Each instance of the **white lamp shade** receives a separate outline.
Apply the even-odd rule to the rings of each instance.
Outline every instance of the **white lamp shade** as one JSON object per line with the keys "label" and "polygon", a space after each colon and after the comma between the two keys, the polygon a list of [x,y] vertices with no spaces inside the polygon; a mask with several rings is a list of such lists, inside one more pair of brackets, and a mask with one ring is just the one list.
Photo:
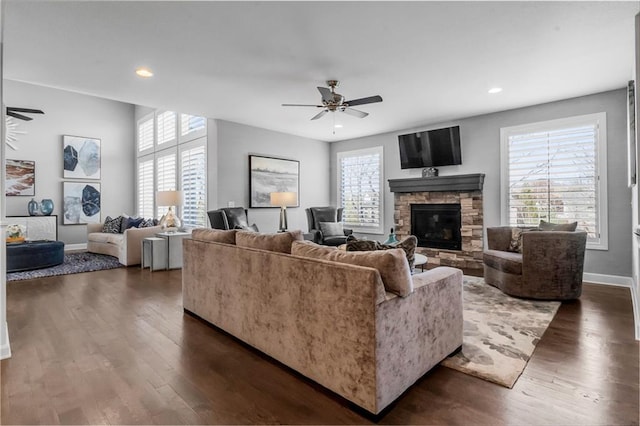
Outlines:
{"label": "white lamp shade", "polygon": [[276,206],[284,207],[291,206],[297,206],[297,193],[293,192],[271,192],[270,195],[270,201],[271,205]]}
{"label": "white lamp shade", "polygon": [[181,206],[183,203],[183,191],[158,191],[156,195],[156,202],[158,206]]}

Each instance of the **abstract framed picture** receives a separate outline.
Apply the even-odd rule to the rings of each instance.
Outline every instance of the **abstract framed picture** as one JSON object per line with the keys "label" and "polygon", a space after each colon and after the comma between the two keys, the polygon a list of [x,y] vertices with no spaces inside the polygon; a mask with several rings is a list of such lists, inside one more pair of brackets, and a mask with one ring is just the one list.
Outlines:
{"label": "abstract framed picture", "polygon": [[[293,192],[299,195],[299,161],[255,155],[249,155],[250,185],[250,208],[279,208],[270,204],[270,193],[275,192]],[[291,207],[299,207],[299,196],[296,205]]]}
{"label": "abstract framed picture", "polygon": [[101,192],[100,183],[90,182],[63,182],[63,224],[68,225],[94,223],[101,223]]}
{"label": "abstract framed picture", "polygon": [[93,138],[65,135],[63,137],[63,178],[92,179],[100,179],[101,175],[101,140]]}
{"label": "abstract framed picture", "polygon": [[5,196],[35,196],[35,161],[25,160],[18,160],[6,159],[5,186]]}

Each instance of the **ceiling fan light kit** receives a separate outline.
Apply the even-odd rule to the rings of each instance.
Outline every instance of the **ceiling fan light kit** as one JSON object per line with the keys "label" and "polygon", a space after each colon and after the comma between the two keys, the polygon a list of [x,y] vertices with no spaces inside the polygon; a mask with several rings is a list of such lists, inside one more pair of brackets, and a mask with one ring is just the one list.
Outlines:
{"label": "ceiling fan light kit", "polygon": [[326,84],[330,87],[316,87],[322,96],[321,105],[299,104],[282,104],[282,106],[296,106],[322,108],[320,112],[311,118],[311,120],[316,120],[322,117],[328,112],[341,112],[359,118],[365,118],[369,114],[351,107],[373,103],[382,102],[382,97],[378,95],[346,101],[344,96],[334,91],[339,84],[338,80],[328,80]]}

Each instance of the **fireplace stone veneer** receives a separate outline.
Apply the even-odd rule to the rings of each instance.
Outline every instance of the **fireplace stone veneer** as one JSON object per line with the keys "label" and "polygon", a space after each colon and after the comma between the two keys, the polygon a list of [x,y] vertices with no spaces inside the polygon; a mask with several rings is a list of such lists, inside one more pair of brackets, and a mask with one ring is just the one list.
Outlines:
{"label": "fireplace stone veneer", "polygon": [[[434,248],[417,247],[415,251],[427,256],[429,265],[438,265],[472,269],[482,269],[483,239],[483,201],[482,188],[484,175],[463,175],[467,182],[473,176],[472,182],[462,184],[457,180],[455,186],[448,190],[447,181],[443,181],[441,177],[389,180],[391,190],[394,194],[394,213],[395,231],[399,238],[403,238],[411,234],[411,204],[460,204],[461,212],[461,224],[462,250],[454,250]],[[445,177],[450,182],[452,177]]]}

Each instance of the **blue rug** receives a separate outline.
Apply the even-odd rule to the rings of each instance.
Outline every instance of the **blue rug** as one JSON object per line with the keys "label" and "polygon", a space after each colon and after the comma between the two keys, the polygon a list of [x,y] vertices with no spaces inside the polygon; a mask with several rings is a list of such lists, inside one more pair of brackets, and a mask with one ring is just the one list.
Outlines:
{"label": "blue rug", "polygon": [[112,269],[123,267],[116,257],[86,252],[78,253],[65,253],[63,263],[59,265],[51,267],[29,271],[7,273],[7,282],[12,281],[25,280],[52,276],[63,275],[94,271]]}

